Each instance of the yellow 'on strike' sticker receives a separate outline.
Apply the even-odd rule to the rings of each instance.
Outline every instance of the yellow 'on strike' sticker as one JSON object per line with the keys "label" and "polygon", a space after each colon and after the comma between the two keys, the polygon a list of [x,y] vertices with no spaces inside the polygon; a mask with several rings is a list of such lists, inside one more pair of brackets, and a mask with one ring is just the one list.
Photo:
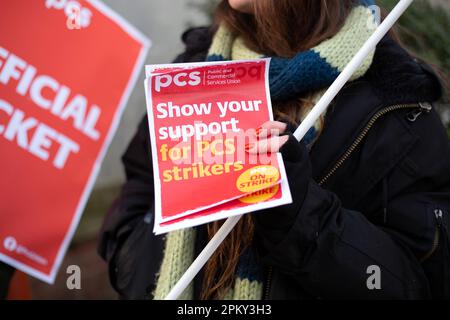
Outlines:
{"label": "yellow 'on strike' sticker", "polygon": [[241,198],[239,198],[240,201],[247,204],[252,204],[261,202],[266,201],[270,199],[276,195],[279,189],[279,184],[277,184],[273,186],[250,194]]}
{"label": "yellow 'on strike' sticker", "polygon": [[279,170],[275,167],[270,165],[260,165],[247,170],[240,175],[236,183],[236,186],[238,190],[244,193],[250,193],[270,187],[277,183],[280,176]]}

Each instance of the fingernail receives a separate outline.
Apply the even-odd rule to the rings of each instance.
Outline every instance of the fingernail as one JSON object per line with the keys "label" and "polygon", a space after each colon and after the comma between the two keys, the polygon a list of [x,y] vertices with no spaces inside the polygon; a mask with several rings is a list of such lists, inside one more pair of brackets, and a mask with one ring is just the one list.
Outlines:
{"label": "fingernail", "polygon": [[245,145],[245,151],[248,152],[253,148],[255,144],[253,143],[249,143]]}
{"label": "fingernail", "polygon": [[256,136],[260,136],[259,135],[263,129],[262,127],[258,127],[256,130]]}

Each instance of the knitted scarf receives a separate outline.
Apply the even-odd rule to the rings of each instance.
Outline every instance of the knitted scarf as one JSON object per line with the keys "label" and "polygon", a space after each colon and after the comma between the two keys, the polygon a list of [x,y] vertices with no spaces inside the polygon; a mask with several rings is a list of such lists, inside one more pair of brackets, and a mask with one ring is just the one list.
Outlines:
{"label": "knitted scarf", "polygon": [[[308,92],[317,92],[313,95],[312,102],[317,102],[323,94],[327,86],[331,85],[343,69],[374,31],[376,26],[375,20],[372,12],[368,6],[374,4],[367,0],[360,0],[360,3],[353,8],[341,30],[333,37],[306,51],[299,53],[290,59],[275,57],[271,57],[269,76],[271,97],[274,102],[300,96]],[[168,233],[165,239],[165,248],[154,294],[154,299],[163,299],[177,282],[194,260],[196,232],[196,228],[189,228]],[[263,295],[263,275],[260,265],[253,251],[249,248],[241,256],[236,270],[234,283],[224,299],[229,300],[261,300]],[[223,25],[217,30],[208,53],[207,61],[239,60],[263,58],[263,56],[248,49],[241,38],[237,38]],[[303,141],[310,146],[322,128],[322,121],[317,121],[314,127],[309,130]],[[374,52],[372,52],[352,77],[351,81],[357,79],[364,75],[372,63]],[[193,284],[191,283],[179,298],[185,300],[193,299]],[[302,119],[309,113],[308,109],[303,112]]]}

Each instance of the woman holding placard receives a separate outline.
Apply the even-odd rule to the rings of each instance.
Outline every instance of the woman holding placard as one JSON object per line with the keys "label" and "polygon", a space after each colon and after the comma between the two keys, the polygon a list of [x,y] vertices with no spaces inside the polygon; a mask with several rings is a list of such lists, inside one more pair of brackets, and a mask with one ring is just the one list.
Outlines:
{"label": "woman holding placard", "polygon": [[[299,144],[291,134],[374,30],[376,23],[371,1],[279,0],[224,0],[219,4],[214,31],[204,28],[190,30],[182,36],[187,48],[176,62],[236,60],[271,57],[270,88],[276,122],[263,123],[255,132],[259,142],[245,146],[248,153],[282,152],[293,200],[292,204],[244,216],[182,297],[186,299],[320,299],[326,298],[407,299],[450,298],[450,144],[444,128],[431,104],[441,96],[442,89],[437,77],[427,65],[410,56],[390,35],[385,37],[373,53],[369,55],[326,113]],[[104,226],[100,251],[111,267],[111,280],[117,291],[125,298],[164,298],[206,243],[220,227],[221,222],[170,233],[164,238],[152,235],[153,180],[148,132],[145,120],[123,158],[127,174],[127,181]]]}

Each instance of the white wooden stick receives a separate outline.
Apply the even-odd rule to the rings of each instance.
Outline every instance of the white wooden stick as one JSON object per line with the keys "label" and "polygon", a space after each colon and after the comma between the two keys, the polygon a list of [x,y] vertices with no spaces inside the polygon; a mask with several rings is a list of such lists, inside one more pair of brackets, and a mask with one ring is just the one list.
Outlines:
{"label": "white wooden stick", "polygon": [[[349,63],[307,116],[302,122],[294,134],[298,141],[302,139],[308,131],[315,123],[322,113],[325,112],[328,106],[364,61],[367,56],[375,49],[377,45],[411,4],[414,0],[401,0],[375,31],[363,46]],[[174,300],[179,297],[222,242],[238,222],[242,216],[237,216],[226,219],[227,220],[214,236],[170,292],[165,299],[168,300]]]}
{"label": "white wooden stick", "polygon": [[400,0],[396,6],[380,25],[340,74],[307,116],[301,123],[293,135],[300,141],[308,131],[312,127],[323,112],[325,112],[328,106],[361,65],[369,54],[375,49],[377,45],[411,4],[414,0]]}

